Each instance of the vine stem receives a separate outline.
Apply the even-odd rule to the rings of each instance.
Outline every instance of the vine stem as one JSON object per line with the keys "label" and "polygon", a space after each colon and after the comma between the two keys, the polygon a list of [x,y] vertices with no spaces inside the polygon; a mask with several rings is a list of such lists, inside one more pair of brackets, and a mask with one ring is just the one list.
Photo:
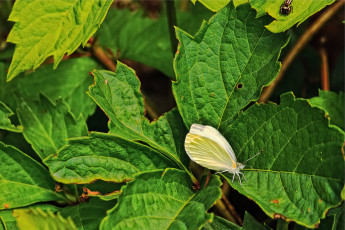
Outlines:
{"label": "vine stem", "polygon": [[258,102],[260,103],[264,103],[268,101],[279,82],[281,81],[285,73],[295,58],[298,54],[310,40],[316,33],[345,3],[345,0],[340,0],[335,3],[328,8],[307,30],[300,38],[295,45],[286,56],[282,62],[282,66],[278,75],[274,81],[268,86],[264,89],[262,94]]}
{"label": "vine stem", "polygon": [[178,42],[175,35],[175,30],[174,26],[177,26],[176,13],[175,4],[174,0],[165,0],[166,9],[168,22],[168,26],[170,38],[171,47],[172,51],[172,55],[174,56],[177,50]]}

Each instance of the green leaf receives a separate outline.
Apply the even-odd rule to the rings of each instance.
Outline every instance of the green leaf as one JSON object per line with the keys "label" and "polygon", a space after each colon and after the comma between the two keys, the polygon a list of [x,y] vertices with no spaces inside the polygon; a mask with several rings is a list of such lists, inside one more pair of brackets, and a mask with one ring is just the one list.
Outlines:
{"label": "green leaf", "polygon": [[97,67],[97,63],[90,58],[86,57],[82,58],[73,58],[62,61],[58,69],[52,71],[52,65],[45,65],[24,77],[19,79],[18,84],[18,90],[21,96],[25,98],[39,99],[39,94],[42,93],[53,100],[59,99],[60,97],[64,99],[69,106],[73,114],[77,117],[82,113],[84,118],[86,118],[94,112],[96,105],[89,96],[85,93],[90,85],[93,83],[93,78],[88,73],[93,69]]}
{"label": "green leaf", "polygon": [[335,0],[322,0],[324,1],[316,0],[311,0],[307,1],[303,0],[293,0],[291,4],[293,8],[289,15],[285,15],[280,13],[280,8],[284,1],[268,0],[250,0],[251,5],[257,12],[257,17],[261,17],[263,15],[268,14],[276,20],[267,25],[267,29],[274,33],[279,33],[284,31],[290,28],[295,24],[299,25],[309,17],[322,9],[328,5],[332,4]]}
{"label": "green leaf", "polygon": [[99,133],[94,132],[88,137],[70,139],[68,145],[62,148],[57,155],[53,155],[44,160],[45,164],[48,166],[52,176],[56,180],[63,183],[76,183],[80,184],[85,183],[89,183],[99,179],[119,183],[133,179],[133,175],[139,172],[143,172],[156,169],[162,169],[175,166],[172,162],[153,149],[145,145],[124,139],[116,135]]}
{"label": "green leaf", "polygon": [[94,230],[99,229],[99,225],[102,220],[106,215],[106,211],[114,207],[115,203],[113,200],[108,202],[93,198],[92,198],[87,201],[89,202],[84,202],[78,205],[70,206],[66,207],[61,210],[61,215],[66,218],[70,218],[74,223],[78,229],[83,230]]}
{"label": "green leaf", "polygon": [[43,159],[52,154],[55,154],[59,148],[66,144],[66,139],[72,137],[85,136],[87,132],[86,124],[82,116],[77,119],[69,112],[69,108],[62,99],[56,100],[56,105],[46,97],[40,94],[39,102],[33,101],[25,101],[22,97],[19,101],[18,110],[18,115],[20,122],[24,127],[24,137],[32,146],[41,159]]}
{"label": "green leaf", "polygon": [[238,161],[242,162],[261,150],[263,151],[260,155],[250,161],[251,168],[247,167],[243,171],[248,182],[242,182],[242,187],[238,181],[232,182],[232,174],[223,174],[229,183],[239,192],[252,199],[271,217],[283,216],[287,220],[291,220],[308,227],[315,227],[324,216],[328,209],[338,206],[341,201],[341,191],[344,186],[344,161],[342,153],[342,147],[345,139],[344,134],[338,127],[329,125],[329,120],[324,116],[324,112],[317,108],[312,108],[306,99],[295,99],[291,92],[281,96],[281,102],[279,106],[275,104],[255,104],[238,117],[236,121],[223,132],[236,154]]}
{"label": "green leaf", "polygon": [[254,230],[252,229],[259,230],[265,230],[268,228],[265,228],[262,224],[255,220],[256,219],[249,214],[250,213],[245,212],[243,224],[243,226],[241,227],[229,221],[218,216],[215,216],[213,222],[211,223],[206,224],[203,229],[206,230],[221,230],[225,229],[236,230]]}
{"label": "green leaf", "polygon": [[221,196],[221,192],[220,188],[221,182],[217,176],[212,176],[207,185],[197,192],[193,191],[192,186],[193,184],[187,173],[176,169],[166,169],[165,171],[161,170],[142,173],[136,176],[134,181],[129,183],[122,189],[122,193],[117,204],[112,210],[108,212],[108,216],[102,221],[100,229],[156,229],[158,225],[160,229],[197,229],[203,226],[207,222],[212,221],[212,214],[208,214],[207,211]]}
{"label": "green leaf", "polygon": [[277,60],[281,50],[287,40],[287,36],[283,34],[273,34],[263,27],[271,20],[268,16],[255,19],[255,11],[250,8],[248,4],[239,5],[236,9],[231,3],[211,18],[209,22],[203,24],[194,38],[177,28],[177,36],[180,42],[179,53],[176,57],[174,65],[178,81],[173,83],[173,90],[180,113],[187,127],[194,123],[202,123],[217,127],[228,127],[240,111],[250,102],[259,98],[262,86],[269,84],[276,76],[280,68],[280,64]]}
{"label": "green leaf", "polygon": [[[173,63],[173,56],[171,50],[171,45],[168,28],[167,17],[163,14],[159,18],[155,19],[144,17],[144,12],[140,10],[131,13],[128,9],[123,10],[117,9],[110,9],[102,25],[97,33],[98,35],[100,45],[104,47],[109,47],[117,59],[127,59],[137,61],[153,67],[164,73],[173,79],[175,76],[172,63]],[[177,10],[177,21],[183,28],[192,33],[196,32],[195,29],[199,27],[203,19],[207,19],[211,16],[211,12],[200,7],[194,7],[187,12]]]}
{"label": "green leaf", "polygon": [[54,67],[55,69],[65,53],[70,54],[76,50],[80,44],[84,45],[95,32],[103,20],[113,0],[93,0],[83,1],[65,0],[46,2],[39,0],[33,0],[29,1],[23,0],[17,0],[14,5],[12,11],[8,20],[16,22],[8,36],[7,41],[16,44],[16,47],[10,68],[7,77],[9,81],[21,72],[30,69],[36,69],[48,56],[54,56]]}
{"label": "green leaf", "polygon": [[23,130],[24,129],[20,126],[14,126],[9,118],[10,116],[14,115],[14,114],[10,108],[6,106],[3,102],[0,101],[0,131],[1,129],[13,132],[22,132]]}
{"label": "green leaf", "polygon": [[[198,0],[201,3],[206,7],[212,11],[215,12],[217,12],[225,6],[231,1],[229,0],[215,0],[217,1],[211,0]],[[197,0],[190,0],[194,3],[194,5]]]}
{"label": "green leaf", "polygon": [[[0,213],[0,230],[18,230],[16,219],[12,214],[15,209],[13,210],[1,210]],[[48,204],[40,203],[36,204],[35,204],[28,206],[31,208],[39,208],[44,211],[48,211],[49,210],[53,212],[57,211],[61,208],[59,208],[56,206]],[[2,221],[2,226],[1,224]]]}
{"label": "green leaf", "polygon": [[233,3],[236,8],[237,6],[242,4],[247,3],[250,1],[248,0],[233,0]]}
{"label": "green leaf", "polygon": [[[345,226],[345,217],[344,213],[345,207],[344,202],[342,205],[336,208],[330,210],[330,211],[325,219],[321,220],[321,222],[317,229],[320,230],[343,230]],[[308,228],[299,225],[295,225],[294,228],[294,230],[307,230]]]}
{"label": "green leaf", "polygon": [[345,98],[344,92],[341,92],[338,94],[334,92],[320,90],[319,93],[319,97],[315,97],[310,99],[309,102],[314,106],[316,106],[326,111],[330,119],[331,124],[332,124],[336,125],[344,130],[345,130],[344,106],[345,104],[344,98]]}
{"label": "green leaf", "polygon": [[17,149],[11,146],[7,146],[0,141],[0,195],[0,210],[26,206],[34,203],[46,201],[63,201],[66,199],[54,191],[55,184],[48,171],[44,167],[34,160]]}
{"label": "green leaf", "polygon": [[212,222],[211,223],[207,223],[203,228],[203,230],[221,230],[225,229],[234,230],[239,230],[243,229],[239,226],[229,221],[218,216],[214,216],[214,218]]}
{"label": "green leaf", "polygon": [[94,100],[103,110],[109,118],[109,128],[110,132],[122,137],[126,139],[145,142],[162,153],[176,164],[187,171],[186,167],[189,163],[189,160],[185,153],[183,144],[187,131],[184,126],[181,118],[176,108],[167,113],[156,121],[150,122],[145,116],[144,99],[140,91],[140,83],[133,70],[118,61],[115,73],[108,71],[100,71],[96,70],[93,72],[95,80],[95,84],[90,87],[89,94]]}
{"label": "green leaf", "polygon": [[17,221],[18,228],[21,230],[28,230],[26,229],[37,230],[45,229],[54,230],[73,230],[77,229],[73,222],[70,218],[66,219],[62,217],[59,213],[55,214],[49,210],[45,212],[40,209],[35,209],[31,208],[29,209],[18,209],[13,211],[13,215],[14,215]]}

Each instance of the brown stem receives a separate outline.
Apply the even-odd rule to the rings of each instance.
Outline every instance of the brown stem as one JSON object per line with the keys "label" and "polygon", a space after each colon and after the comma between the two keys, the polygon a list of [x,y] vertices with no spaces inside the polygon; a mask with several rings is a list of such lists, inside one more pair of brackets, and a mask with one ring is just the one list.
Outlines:
{"label": "brown stem", "polygon": [[227,208],[227,206],[225,205],[223,200],[221,198],[219,201],[218,199],[215,205],[215,208],[218,210],[220,215],[224,218],[234,223],[236,223],[236,220],[235,219],[231,214]]}
{"label": "brown stem", "polygon": [[93,42],[92,49],[93,55],[107,68],[112,71],[115,72],[116,66],[114,62],[112,60],[103,49],[102,47],[97,44],[97,42],[95,42],[94,44]]}
{"label": "brown stem", "polygon": [[231,215],[233,216],[237,223],[238,224],[241,226],[243,225],[243,222],[241,218],[234,207],[228,200],[224,194],[222,195],[222,199],[224,202]]}
{"label": "brown stem", "polygon": [[314,22],[300,38],[284,59],[282,62],[282,66],[278,75],[274,81],[268,86],[264,89],[262,94],[258,102],[263,103],[267,102],[271,96],[277,85],[282,79],[286,71],[289,67],[297,55],[304,47],[321,27],[345,4],[345,0],[339,0],[332,5]]}
{"label": "brown stem", "polygon": [[327,52],[324,46],[323,47],[324,39],[325,38],[322,38],[322,42],[320,50],[321,64],[321,75],[322,89],[326,91],[329,91],[330,87],[329,86],[329,74],[328,63],[328,59]]}

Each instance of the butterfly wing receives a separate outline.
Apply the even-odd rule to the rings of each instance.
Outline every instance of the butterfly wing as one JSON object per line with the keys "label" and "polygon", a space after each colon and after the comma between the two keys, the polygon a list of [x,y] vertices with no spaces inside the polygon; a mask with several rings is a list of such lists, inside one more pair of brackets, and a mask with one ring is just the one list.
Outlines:
{"label": "butterfly wing", "polygon": [[185,148],[188,155],[193,161],[208,169],[219,171],[227,171],[231,172],[235,171],[236,166],[236,162],[232,160],[230,156],[224,148],[218,143],[214,141],[209,138],[201,136],[196,134],[188,133],[186,137],[185,144]]}
{"label": "butterfly wing", "polygon": [[211,140],[217,143],[225,149],[226,151],[230,156],[232,160],[236,163],[237,161],[235,154],[233,150],[228,142],[218,130],[210,126],[205,126],[198,124],[194,124],[191,126],[190,133],[202,136],[203,137],[209,138]]}

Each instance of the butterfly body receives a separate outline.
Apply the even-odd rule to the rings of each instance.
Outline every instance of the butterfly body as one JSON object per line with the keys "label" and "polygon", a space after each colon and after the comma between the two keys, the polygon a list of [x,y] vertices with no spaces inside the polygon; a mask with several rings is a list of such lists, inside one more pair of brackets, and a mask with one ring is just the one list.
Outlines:
{"label": "butterfly body", "polygon": [[205,126],[198,124],[193,124],[190,129],[190,131],[187,135],[185,141],[185,148],[188,155],[193,161],[206,168],[220,172],[228,172],[233,174],[233,181],[236,174],[238,176],[241,184],[240,176],[241,172],[239,171],[245,167],[245,166],[237,161],[235,154],[233,150],[228,142],[222,135],[218,130],[210,126]]}

